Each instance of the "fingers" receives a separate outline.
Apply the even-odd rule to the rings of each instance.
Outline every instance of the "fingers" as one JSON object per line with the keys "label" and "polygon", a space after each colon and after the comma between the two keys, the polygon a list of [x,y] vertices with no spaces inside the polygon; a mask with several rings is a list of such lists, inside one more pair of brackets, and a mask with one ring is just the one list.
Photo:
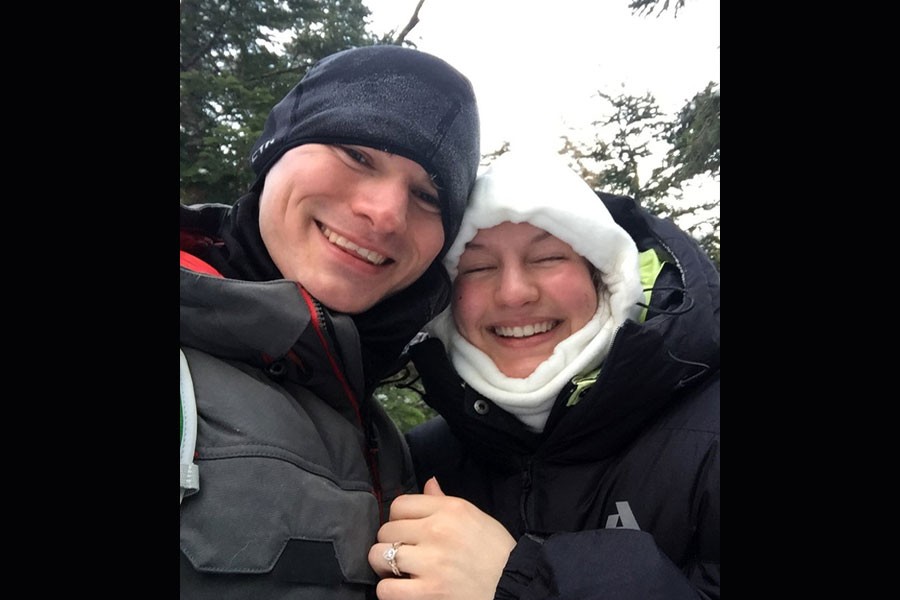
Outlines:
{"label": "fingers", "polygon": [[377,597],[381,600],[424,600],[431,598],[470,600],[474,598],[493,598],[508,557],[515,542],[498,522],[497,527],[502,531],[502,537],[483,531],[474,531],[457,539],[445,535],[425,540],[421,545],[406,544],[398,545],[393,559],[402,576],[396,577],[385,554],[393,545],[386,542],[379,542],[371,547],[368,556],[369,563],[381,579],[376,588]]}
{"label": "fingers", "polygon": [[391,543],[379,542],[371,547],[368,554],[368,562],[379,577],[398,577],[391,567],[391,562],[385,555],[393,547],[397,548],[393,555],[393,561],[400,573],[400,577],[413,577],[420,573],[421,566],[420,564],[421,554],[414,544],[402,543],[395,546]]}
{"label": "fingers", "polygon": [[423,491],[425,495],[438,496],[443,496],[445,495],[442,490],[436,478],[437,477],[432,477],[428,480],[427,480],[424,486]]}
{"label": "fingers", "polygon": [[420,600],[431,596],[426,595],[425,591],[426,585],[422,580],[390,577],[382,580],[377,584],[376,591],[377,598],[380,600],[406,600],[415,599]]}
{"label": "fingers", "polygon": [[[405,544],[381,543],[376,543],[370,549],[368,556],[368,562],[372,568],[380,578],[401,576],[405,573],[401,568],[401,550],[407,549]],[[393,548],[393,561],[401,575],[395,574],[391,565],[392,561],[388,557]]]}
{"label": "fingers", "polygon": [[370,566],[380,578],[388,577],[393,575],[390,565],[384,557],[384,553],[390,547],[390,543],[375,543],[370,549],[367,557]]}
{"label": "fingers", "polygon": [[464,501],[456,497],[444,495],[436,481],[432,478],[425,485],[426,494],[407,494],[399,496],[392,502],[390,510],[390,521],[405,519],[418,519],[426,517],[442,509],[447,508]]}
{"label": "fingers", "polygon": [[[390,520],[379,528],[377,536],[378,542],[369,549],[368,562],[381,580],[375,590],[380,600],[443,598],[485,598],[492,597],[515,541],[503,525],[466,500],[444,495],[437,480],[433,478],[425,483],[422,494],[403,495],[395,499],[391,506]],[[395,576],[386,554],[394,542],[401,542],[392,558],[403,577]]]}

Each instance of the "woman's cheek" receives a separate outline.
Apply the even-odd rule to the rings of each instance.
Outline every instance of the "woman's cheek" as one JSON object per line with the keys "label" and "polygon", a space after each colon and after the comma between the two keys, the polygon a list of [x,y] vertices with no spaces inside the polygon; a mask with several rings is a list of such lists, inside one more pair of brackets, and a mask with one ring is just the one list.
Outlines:
{"label": "woman's cheek", "polygon": [[457,328],[464,336],[468,338],[468,330],[469,325],[477,320],[479,309],[478,307],[479,303],[483,303],[486,298],[483,291],[479,291],[477,287],[468,282],[460,284],[458,281],[454,291],[454,299],[452,303],[452,312]]}

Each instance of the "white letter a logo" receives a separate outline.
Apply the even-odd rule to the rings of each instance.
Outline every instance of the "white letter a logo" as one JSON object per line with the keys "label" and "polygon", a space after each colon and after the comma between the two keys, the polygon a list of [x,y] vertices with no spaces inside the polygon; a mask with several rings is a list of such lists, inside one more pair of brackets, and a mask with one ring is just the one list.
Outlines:
{"label": "white letter a logo", "polygon": [[610,515],[607,520],[606,524],[606,528],[619,529],[629,529],[640,530],[635,518],[626,500],[621,502],[616,502],[616,506],[619,513]]}

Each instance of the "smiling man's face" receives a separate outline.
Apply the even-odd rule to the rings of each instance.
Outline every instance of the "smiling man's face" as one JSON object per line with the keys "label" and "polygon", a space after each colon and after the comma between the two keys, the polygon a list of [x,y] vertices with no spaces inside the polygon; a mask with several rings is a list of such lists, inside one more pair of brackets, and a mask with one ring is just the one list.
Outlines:
{"label": "smiling man's face", "polygon": [[260,233],[270,256],[284,278],[298,282],[324,305],[334,310],[354,314],[363,312],[384,298],[406,288],[421,276],[436,257],[443,245],[444,234],[436,187],[424,169],[414,161],[367,147],[314,144],[305,144],[287,151],[268,172],[260,199]]}

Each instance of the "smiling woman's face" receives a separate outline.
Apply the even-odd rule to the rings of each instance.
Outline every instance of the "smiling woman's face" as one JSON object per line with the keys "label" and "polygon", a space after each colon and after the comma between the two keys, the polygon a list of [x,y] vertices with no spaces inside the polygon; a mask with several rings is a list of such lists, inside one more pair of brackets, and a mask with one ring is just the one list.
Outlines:
{"label": "smiling woman's face", "polygon": [[460,258],[454,288],[452,311],[457,328],[463,337],[490,357],[501,372],[510,377],[525,378],[551,355],[556,345],[587,324],[598,309],[598,295],[588,262],[568,244],[532,224],[504,222],[494,227],[481,230],[467,245]]}

